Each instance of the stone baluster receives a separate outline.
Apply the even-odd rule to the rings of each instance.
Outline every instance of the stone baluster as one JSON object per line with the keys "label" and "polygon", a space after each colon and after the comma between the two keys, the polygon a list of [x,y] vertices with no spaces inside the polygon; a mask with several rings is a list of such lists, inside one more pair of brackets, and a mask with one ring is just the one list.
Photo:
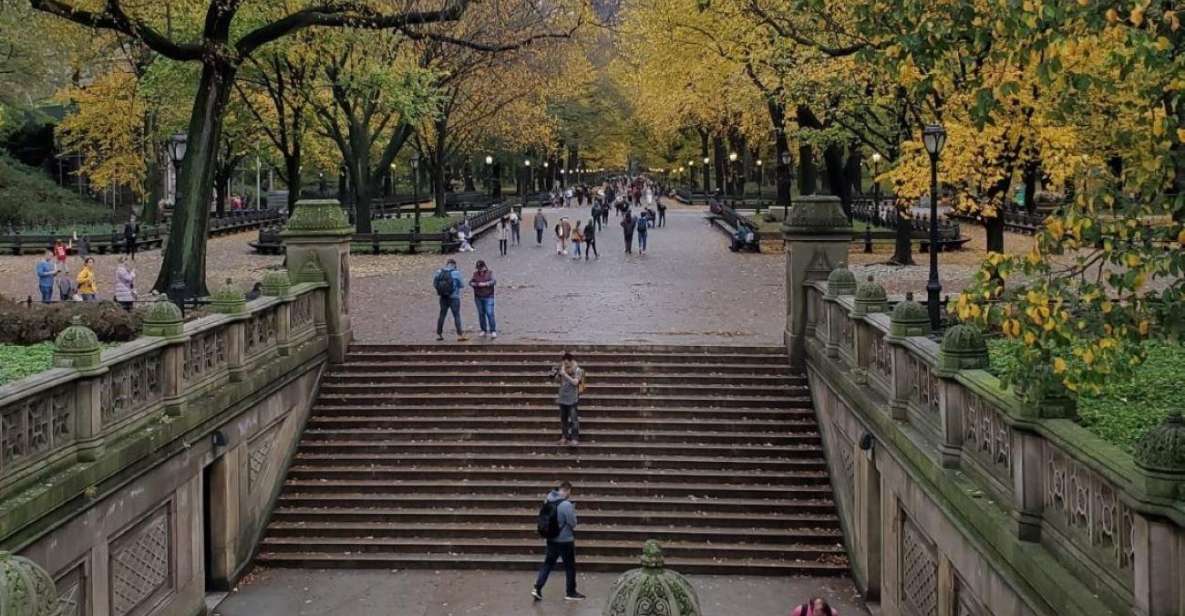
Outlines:
{"label": "stone baluster", "polygon": [[177,416],[183,414],[185,402],[183,377],[187,337],[184,332],[184,320],[180,308],[163,296],[149,307],[142,321],[142,335],[165,338],[169,344],[161,352],[162,372],[162,404],[168,415]]}
{"label": "stone baluster", "polygon": [[241,382],[247,369],[245,353],[246,339],[246,328],[251,315],[247,312],[245,296],[242,290],[235,285],[231,279],[227,278],[224,284],[212,293],[210,298],[209,311],[228,316],[226,345],[228,376],[231,382]]}
{"label": "stone baluster", "polygon": [[330,287],[324,295],[324,321],[329,342],[330,360],[335,363],[343,362],[353,336],[350,315],[350,243],[354,230],[337,200],[305,200],[299,202],[285,230],[281,234],[285,242],[289,268],[301,274],[299,282],[308,282],[305,270],[313,261]]}
{"label": "stone baluster", "polygon": [[857,379],[861,380],[866,379],[868,369],[876,359],[873,355],[873,344],[874,328],[861,322],[865,315],[887,311],[887,295],[885,289],[875,281],[871,275],[866,280],[857,286],[853,309],[850,316],[854,321],[853,326],[854,341],[853,356],[855,360]]}
{"label": "stone baluster", "polygon": [[953,379],[961,369],[981,369],[987,367],[988,361],[986,344],[980,331],[972,325],[959,324],[948,328],[943,337],[934,374],[939,377],[939,411],[942,440],[940,444],[940,454],[943,465],[948,468],[959,467],[963,438],[963,411],[967,404],[966,396],[970,394]]}
{"label": "stone baluster", "polygon": [[926,336],[930,334],[929,318],[925,308],[915,300],[912,293],[907,293],[906,299],[895,306],[890,317],[890,333],[886,341],[891,344],[892,380],[891,384],[890,409],[893,418],[899,420],[907,419],[907,407],[913,387],[923,387],[927,385],[917,380],[921,377],[910,369],[911,363],[910,351],[903,343],[907,337]]}
{"label": "stone baluster", "polygon": [[840,319],[846,318],[846,314],[835,300],[842,295],[854,295],[857,287],[855,276],[846,266],[843,262],[828,275],[827,284],[827,291],[825,296],[823,314],[824,323],[815,327],[824,327],[825,337],[825,351],[829,357],[837,357],[840,341]]}
{"label": "stone baluster", "polygon": [[[1181,573],[1185,570],[1185,532],[1170,520],[1138,513],[1133,516],[1133,536],[1135,613],[1141,616],[1174,616],[1185,613],[1185,591]],[[1169,501],[1180,499],[1185,493],[1185,420],[1179,410],[1171,413],[1157,426],[1147,432],[1134,447],[1133,457],[1139,470],[1137,481],[1148,496]]]}
{"label": "stone baluster", "polygon": [[836,266],[845,262],[851,235],[850,224],[844,213],[839,198],[832,196],[809,195],[798,198],[788,214],[782,230],[786,251],[786,317],[785,339],[792,368],[805,369],[806,298],[805,283],[826,278]]}
{"label": "stone baluster", "polygon": [[277,348],[279,356],[286,356],[290,354],[292,345],[291,338],[291,318],[292,298],[290,290],[291,281],[287,270],[282,269],[268,272],[262,280],[262,293],[266,296],[279,298],[282,302],[277,309]]}
{"label": "stone baluster", "polygon": [[74,430],[78,444],[78,455],[82,461],[96,460],[103,453],[101,379],[108,369],[101,365],[101,350],[96,334],[82,323],[81,317],[75,315],[72,320],[72,324],[60,333],[55,340],[53,367],[76,369],[81,377],[76,383],[73,403],[75,407]]}

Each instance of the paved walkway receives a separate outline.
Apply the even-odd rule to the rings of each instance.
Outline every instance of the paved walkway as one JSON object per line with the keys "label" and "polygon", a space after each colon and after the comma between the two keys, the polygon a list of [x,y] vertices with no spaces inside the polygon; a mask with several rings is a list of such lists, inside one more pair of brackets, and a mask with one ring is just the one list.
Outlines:
{"label": "paved walkway", "polygon": [[[268,570],[256,572],[211,613],[226,616],[600,616],[615,574],[580,574],[579,589],[590,598],[578,603],[563,601],[563,571],[557,571],[545,589],[545,601],[535,604],[529,595],[533,579],[532,572],[403,571],[301,570]],[[787,616],[795,606],[815,595],[822,596],[845,616],[868,615],[848,579],[832,579],[694,576],[690,579],[696,588],[704,614],[715,616]]]}

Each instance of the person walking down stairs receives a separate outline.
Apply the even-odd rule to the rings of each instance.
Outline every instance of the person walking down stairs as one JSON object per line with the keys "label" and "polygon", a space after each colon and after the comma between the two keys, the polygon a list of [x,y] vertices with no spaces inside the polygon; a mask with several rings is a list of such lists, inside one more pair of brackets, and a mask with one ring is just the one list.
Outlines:
{"label": "person walking down stairs", "polygon": [[562,439],[560,445],[579,445],[579,428],[578,407],[580,395],[585,387],[585,375],[570,352],[564,352],[560,366],[553,370],[551,378],[559,380],[559,391],[557,397],[560,415]]}
{"label": "person walking down stairs", "polygon": [[563,560],[566,580],[565,601],[579,601],[587,598],[577,591],[576,582],[575,539],[574,532],[577,525],[575,506],[570,500],[571,484],[565,481],[549,492],[540,511],[538,521],[538,530],[541,536],[546,539],[546,552],[545,559],[539,570],[537,578],[531,594],[535,601],[543,600],[542,591],[553,568],[558,560]]}

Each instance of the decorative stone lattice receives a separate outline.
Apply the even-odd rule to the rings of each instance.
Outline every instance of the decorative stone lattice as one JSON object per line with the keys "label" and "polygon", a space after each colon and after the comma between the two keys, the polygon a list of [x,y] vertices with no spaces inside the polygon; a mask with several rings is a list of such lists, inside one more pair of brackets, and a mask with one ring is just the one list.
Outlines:
{"label": "decorative stone lattice", "polygon": [[981,603],[976,599],[966,584],[962,577],[956,574],[954,582],[954,601],[955,609],[954,616],[987,616],[988,612],[983,608]]}
{"label": "decorative stone lattice", "polygon": [[114,366],[100,380],[101,418],[104,426],[117,422],[161,401],[163,393],[162,386],[162,368],[159,352],[138,356]]}
{"label": "decorative stone lattice", "polygon": [[170,519],[167,508],[161,508],[152,516],[121,538],[111,551],[110,576],[112,615],[126,616],[146,601],[170,587],[172,582],[171,549],[172,541]]}
{"label": "decorative stone lattice", "polygon": [[276,310],[273,307],[255,315],[246,325],[246,343],[245,348],[248,355],[253,355],[263,350],[268,346],[275,343],[277,330],[276,319]]}
{"label": "decorative stone lattice", "polygon": [[609,597],[602,612],[604,616],[700,616],[701,612],[696,593],[689,581],[679,573],[665,569],[661,548],[657,542],[650,540],[645,543],[641,560],[642,567],[628,571],[620,576],[611,587]]}
{"label": "decorative stone lattice", "polygon": [[1119,491],[1109,482],[1083,464],[1068,456],[1047,440],[1042,446],[1045,491],[1044,500],[1044,520],[1056,528],[1084,554],[1094,559],[1101,569],[1114,574],[1119,582],[1131,589],[1133,581],[1134,545],[1133,512],[1122,502]]}
{"label": "decorative stone lattice", "polygon": [[853,443],[833,424],[832,432],[835,436],[833,441],[834,449],[838,451],[843,483],[842,492],[846,498],[849,509],[849,515],[853,515],[855,488],[855,468],[853,448]]}
{"label": "decorative stone lattice", "polygon": [[963,450],[982,465],[985,469],[999,480],[1004,488],[1010,489],[1013,470],[1011,451],[1012,428],[1004,421],[1001,412],[985,402],[981,397],[968,392],[963,411],[963,433],[964,437]]}
{"label": "decorative stone lattice", "polygon": [[938,596],[937,562],[934,545],[904,513],[900,540],[902,597],[905,608],[904,612],[915,616],[937,616]]}
{"label": "decorative stone lattice", "polygon": [[58,616],[85,616],[86,612],[85,594],[86,590],[86,578],[84,568],[81,564],[70,570],[55,582],[59,592],[58,601]]}
{"label": "decorative stone lattice", "polygon": [[854,325],[853,320],[845,315],[840,318],[839,335],[839,344],[841,351],[851,354],[854,348]]}
{"label": "decorative stone lattice", "polygon": [[870,341],[870,354],[868,367],[874,373],[884,382],[890,381],[892,377],[892,351],[884,336],[880,334],[880,331],[868,325],[868,330],[871,334]]}
{"label": "decorative stone lattice", "polygon": [[74,410],[72,385],[62,385],[36,396],[24,399],[0,409],[0,471],[9,471],[32,457],[52,451],[71,443],[74,438]]}
{"label": "decorative stone lattice", "polygon": [[267,462],[276,440],[279,424],[253,440],[249,446],[248,465],[248,490],[254,490],[258,480],[267,466]]}
{"label": "decorative stone lattice", "polygon": [[198,381],[225,366],[227,362],[227,337],[225,328],[219,328],[206,331],[193,337],[185,344],[183,365],[182,363],[183,380],[188,383]]}

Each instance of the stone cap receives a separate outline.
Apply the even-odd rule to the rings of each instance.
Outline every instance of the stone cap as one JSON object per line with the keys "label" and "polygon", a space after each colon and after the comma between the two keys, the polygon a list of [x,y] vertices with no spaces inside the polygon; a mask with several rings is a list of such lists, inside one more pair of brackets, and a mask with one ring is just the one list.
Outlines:
{"label": "stone cap", "polygon": [[95,332],[83,324],[81,316],[76,315],[71,318],[71,324],[56,337],[53,358],[54,367],[76,368],[81,369],[95,368],[99,365],[101,352],[100,345]]}
{"label": "stone cap", "polygon": [[1185,420],[1180,409],[1172,411],[1156,426],[1147,431],[1134,446],[1133,457],[1138,466],[1149,471],[1174,474],[1185,474]]}
{"label": "stone cap", "polygon": [[346,214],[337,200],[333,199],[320,199],[318,200],[302,200],[297,202],[294,212],[288,221],[285,230],[280,233],[282,237],[304,236],[341,235],[351,235],[355,230],[350,224]]}
{"label": "stone cap", "polygon": [[871,274],[864,282],[859,284],[856,289],[853,316],[861,316],[872,313],[883,312],[887,311],[887,294],[884,288],[876,282]]}
{"label": "stone cap", "polygon": [[58,595],[52,577],[40,566],[31,560],[0,550],[0,614],[16,616],[58,616]]}
{"label": "stone cap", "polygon": [[813,235],[851,234],[851,223],[844,212],[839,198],[831,195],[805,195],[795,199],[783,224],[782,231],[784,236]]}
{"label": "stone cap", "polygon": [[183,317],[180,308],[163,295],[158,297],[156,301],[152,302],[144,314],[142,321],[144,335],[164,337],[177,336],[183,334]]}
{"label": "stone cap", "polygon": [[287,295],[292,283],[289,273],[287,269],[268,271],[264,276],[261,282],[262,290],[263,294],[267,296],[282,297]]}
{"label": "stone cap", "polygon": [[846,264],[841,264],[830,272],[827,279],[827,288],[826,295],[829,297],[835,297],[841,295],[851,295],[855,293],[857,286],[855,275],[847,268]]}
{"label": "stone cap", "polygon": [[223,314],[240,314],[246,311],[246,302],[245,295],[241,289],[235,286],[231,278],[227,278],[224,284],[212,293],[210,297],[210,311]]}
{"label": "stone cap", "polygon": [[950,372],[967,369],[982,369],[988,367],[988,353],[986,343],[981,331],[975,326],[967,324],[958,324],[946,330],[941,343],[938,358],[938,367],[942,370]]}
{"label": "stone cap", "polygon": [[913,292],[908,292],[905,300],[895,305],[890,315],[891,327],[891,336],[927,336],[930,332],[929,316],[926,308],[914,300]]}

